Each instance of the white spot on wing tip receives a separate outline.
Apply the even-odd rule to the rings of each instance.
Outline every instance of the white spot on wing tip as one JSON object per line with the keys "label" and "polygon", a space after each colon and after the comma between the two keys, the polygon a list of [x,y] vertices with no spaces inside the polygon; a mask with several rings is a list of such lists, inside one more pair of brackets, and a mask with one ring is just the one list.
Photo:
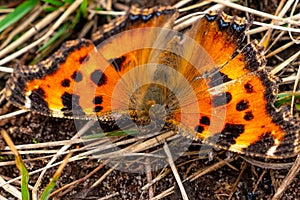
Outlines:
{"label": "white spot on wing tip", "polygon": [[30,91],[26,93],[25,100],[25,108],[26,108],[30,109],[31,107],[31,101],[29,97],[27,96],[30,96],[31,92],[32,91]]}
{"label": "white spot on wing tip", "polygon": [[269,149],[267,152],[267,155],[270,156],[274,156],[274,154],[277,148],[277,146],[273,146],[270,148]]}

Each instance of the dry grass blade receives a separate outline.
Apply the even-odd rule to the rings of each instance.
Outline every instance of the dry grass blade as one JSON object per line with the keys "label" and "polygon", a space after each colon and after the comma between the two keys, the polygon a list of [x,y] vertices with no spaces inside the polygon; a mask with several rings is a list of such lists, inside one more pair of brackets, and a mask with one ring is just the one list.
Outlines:
{"label": "dry grass blade", "polygon": [[91,187],[91,189],[95,187],[101,183],[109,174],[117,168],[118,164],[115,164],[115,165],[105,172],[100,178],[100,179],[97,180]]}
{"label": "dry grass blade", "polygon": [[105,161],[96,168],[90,173],[88,174],[84,177],[78,180],[77,180],[65,185],[62,187],[51,193],[49,197],[56,195],[56,194],[61,192],[64,191],[69,191],[70,188],[72,188],[85,181],[90,177],[101,169],[107,162],[108,161]]}
{"label": "dry grass blade", "polygon": [[152,199],[154,196],[154,190],[151,184],[149,183],[151,183],[153,179],[152,174],[151,165],[149,157],[146,158],[145,168],[148,185],[149,184],[151,185],[148,188],[148,193],[149,199]]}
{"label": "dry grass blade", "polygon": [[[298,87],[298,85],[300,77],[300,67],[299,65],[297,74],[293,89],[293,93],[295,93]],[[293,95],[292,98],[291,102],[291,106],[290,111],[292,115],[293,113],[294,103],[295,99],[295,95]]]}
{"label": "dry grass blade", "polygon": [[182,197],[184,200],[188,200],[189,199],[186,192],[180,177],[177,170],[176,165],[175,165],[173,160],[172,155],[169,148],[167,143],[165,142],[163,147],[165,152],[167,156],[167,161],[168,159],[169,164],[174,175],[177,183],[181,192]]}
{"label": "dry grass blade", "polygon": [[[37,199],[38,195],[38,189],[42,181],[43,177],[46,172],[46,169],[51,166],[60,155],[70,147],[70,145],[66,145],[62,147],[58,152],[47,164],[45,168],[40,175],[33,189],[32,194],[35,199]],[[93,121],[90,121],[75,135],[72,139],[78,138],[86,132],[94,123]]]}
{"label": "dry grass blade", "polygon": [[[266,55],[266,58],[269,58],[285,50],[295,44],[295,41],[290,41],[292,42],[287,43],[282,46],[281,46],[275,50]],[[300,37],[296,38],[299,39],[300,39]],[[281,33],[284,34],[284,32]]]}
{"label": "dry grass blade", "polygon": [[235,158],[227,158],[225,159],[220,161],[204,169],[202,169],[194,173],[187,178],[187,180],[194,181],[198,178],[202,176],[218,169],[222,167],[228,163],[232,162]]}
{"label": "dry grass blade", "polygon": [[39,39],[29,45],[14,53],[8,56],[1,60],[0,61],[0,65],[3,65],[15,58],[21,55],[30,49],[34,47],[42,42],[48,38],[56,29],[60,27],[60,26],[67,17],[79,7],[83,0],[77,0],[72,4],[68,7],[68,8],[62,15],[54,24],[45,35],[44,35]]}
{"label": "dry grass blade", "polygon": [[21,199],[22,197],[21,192],[15,187],[9,184],[7,184],[7,183],[2,177],[1,175],[0,178],[0,184],[4,186],[2,187],[4,190],[18,199]]}
{"label": "dry grass blade", "polygon": [[300,51],[299,51],[293,55],[285,60],[285,61],[280,64],[273,69],[270,73],[274,75],[275,74],[276,74],[284,68],[293,61],[299,57],[300,53]]}
{"label": "dry grass blade", "polygon": [[29,111],[26,110],[19,110],[8,114],[2,115],[0,116],[0,120],[6,119],[20,115],[25,113]]}
{"label": "dry grass blade", "polygon": [[295,21],[287,18],[283,18],[263,12],[250,8],[237,4],[226,1],[218,0],[212,0],[213,2],[221,4],[235,9],[250,13],[258,16],[267,18],[279,21],[280,22],[288,23],[294,25],[299,25],[300,23],[300,22]]}
{"label": "dry grass blade", "polygon": [[[10,33],[5,41],[1,44],[0,49],[3,49],[16,35],[20,33],[30,25],[40,14],[43,10],[43,7],[39,7],[35,9],[34,9],[28,19],[27,18],[24,22],[20,23],[20,25]],[[0,52],[0,55],[2,54],[1,58],[4,55]],[[23,42],[25,42],[24,40]],[[20,44],[22,44],[21,42]]]}
{"label": "dry grass blade", "polygon": [[28,172],[22,160],[21,156],[18,152],[18,151],[15,147],[13,142],[6,131],[3,129],[1,129],[1,134],[3,138],[7,144],[10,148],[14,155],[15,156],[16,164],[20,172],[21,176],[21,198],[24,200],[29,200],[30,198],[30,196],[28,186],[29,177]]}
{"label": "dry grass blade", "polygon": [[[34,35],[45,27],[49,25],[53,20],[57,18],[58,15],[65,11],[65,7],[62,7],[57,10],[49,14],[25,33],[19,38],[18,39],[7,46],[0,51],[0,58],[3,58],[6,54],[10,53],[16,48],[20,46],[25,43],[28,39],[34,36]],[[17,33],[12,33],[12,35],[16,34]],[[32,45],[31,49],[33,47]]]}
{"label": "dry grass blade", "polygon": [[231,200],[235,191],[236,191],[239,181],[240,183],[240,179],[241,179],[243,174],[247,167],[247,163],[243,162],[242,165],[242,169],[241,169],[239,174],[234,184],[233,183],[232,189],[229,195],[228,200]]}
{"label": "dry grass blade", "polygon": [[239,156],[243,159],[249,163],[254,166],[257,166],[264,169],[275,169],[279,170],[282,169],[286,169],[290,168],[293,164],[294,163],[276,163],[264,162],[258,161],[252,158],[243,156]]}
{"label": "dry grass blade", "polygon": [[293,180],[298,173],[300,169],[300,155],[298,155],[297,158],[294,163],[292,167],[287,175],[280,186],[277,190],[272,199],[273,200],[277,200],[281,199],[282,195],[283,195],[285,190],[286,190]]}
{"label": "dry grass blade", "polygon": [[68,159],[71,157],[72,153],[69,153],[63,160],[63,161],[59,166],[55,173],[46,187],[43,192],[40,198],[41,199],[48,199],[51,192],[55,186],[62,173],[64,168],[65,168],[68,163]]}
{"label": "dry grass blade", "polygon": [[9,73],[13,73],[13,69],[12,68],[0,66],[0,71],[2,72]]}

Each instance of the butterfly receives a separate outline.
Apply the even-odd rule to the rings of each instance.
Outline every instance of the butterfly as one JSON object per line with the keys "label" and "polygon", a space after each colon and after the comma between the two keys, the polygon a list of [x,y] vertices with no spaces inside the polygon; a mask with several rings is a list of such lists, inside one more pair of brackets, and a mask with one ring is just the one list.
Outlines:
{"label": "butterfly", "polygon": [[283,158],[297,155],[300,149],[299,120],[291,116],[286,108],[278,109],[273,105],[278,92],[278,78],[268,73],[265,68],[266,60],[263,54],[263,49],[256,40],[244,45],[245,32],[249,26],[249,22],[243,18],[227,15],[221,12],[210,12],[194,23],[184,34],[173,30],[174,22],[178,17],[178,11],[171,7],[157,7],[148,9],[131,8],[126,15],[120,17],[111,23],[102,27],[94,34],[92,39],[79,39],[67,42],[49,58],[31,66],[18,66],[7,82],[5,92],[6,99],[17,107],[54,117],[95,120],[105,123],[114,122],[125,128],[131,123],[140,127],[147,126],[153,122],[161,128],[168,127],[186,136],[226,150],[256,156],[274,158]]}

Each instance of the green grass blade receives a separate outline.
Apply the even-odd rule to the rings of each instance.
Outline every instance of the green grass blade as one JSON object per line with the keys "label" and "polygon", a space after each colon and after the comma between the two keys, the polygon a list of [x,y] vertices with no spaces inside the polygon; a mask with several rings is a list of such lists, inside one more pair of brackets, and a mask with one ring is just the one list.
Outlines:
{"label": "green grass blade", "polygon": [[53,176],[51,180],[46,187],[42,194],[40,199],[42,200],[46,200],[48,199],[50,194],[55,186],[57,181],[61,175],[63,170],[67,164],[70,157],[71,157],[72,153],[69,153],[64,159],[63,161],[58,168]]}
{"label": "green grass blade", "polygon": [[68,29],[69,29],[70,25],[71,24],[64,24],[55,34],[55,35],[46,42],[38,51],[39,52],[44,50],[45,49],[54,42],[60,37],[64,34],[65,34]]}
{"label": "green grass blade", "polygon": [[0,33],[8,27],[20,19],[25,15],[31,10],[33,9],[38,2],[38,0],[28,0],[26,1],[18,6],[19,7],[16,7],[14,11],[8,14],[4,19],[0,21]]}
{"label": "green grass blade", "polygon": [[1,134],[3,138],[13,153],[15,157],[16,165],[20,172],[21,176],[21,188],[22,200],[30,200],[30,193],[28,187],[29,175],[27,170],[22,160],[21,156],[15,146],[11,139],[7,133],[4,129],[1,129]]}
{"label": "green grass blade", "polygon": [[83,0],[83,1],[80,6],[80,9],[83,14],[83,16],[87,16],[87,11],[88,1],[87,0]]}
{"label": "green grass blade", "polygon": [[[277,107],[277,108],[283,105],[290,104],[292,99],[292,94],[284,93],[280,93],[282,94],[278,94],[277,97],[275,104],[274,102],[275,107]],[[300,98],[300,95],[295,95],[295,100]]]}

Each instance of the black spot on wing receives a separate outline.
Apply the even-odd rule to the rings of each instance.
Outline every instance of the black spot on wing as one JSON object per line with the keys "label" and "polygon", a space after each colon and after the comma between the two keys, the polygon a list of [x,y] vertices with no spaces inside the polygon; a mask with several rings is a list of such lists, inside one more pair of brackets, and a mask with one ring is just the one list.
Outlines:
{"label": "black spot on wing", "polygon": [[200,122],[200,124],[206,125],[210,125],[210,121],[209,117],[205,116],[202,116],[199,122]]}
{"label": "black spot on wing", "polygon": [[98,96],[94,98],[93,103],[96,104],[101,104],[103,101],[103,97],[102,96]]}
{"label": "black spot on wing", "polygon": [[61,83],[62,87],[69,87],[70,85],[70,79],[64,79]]}
{"label": "black spot on wing", "polygon": [[103,101],[103,97],[101,96],[96,96],[93,101],[94,104],[102,104]]}
{"label": "black spot on wing", "polygon": [[[253,119],[254,117],[252,112],[250,111],[248,112],[246,112],[244,118],[246,121],[249,121]],[[263,127],[262,126],[262,128],[263,128]]]}
{"label": "black spot on wing", "polygon": [[102,86],[102,85],[106,84],[107,80],[107,78],[105,74],[100,70],[95,70],[91,75],[91,77],[90,77],[93,82],[98,86]]}
{"label": "black spot on wing", "polygon": [[241,100],[238,104],[237,102],[236,109],[238,111],[243,111],[249,108],[250,107],[249,102],[250,101],[245,100]]}
{"label": "black spot on wing", "polygon": [[71,77],[75,82],[80,82],[83,78],[83,76],[81,72],[79,71],[74,71]]}
{"label": "black spot on wing", "polygon": [[216,107],[222,106],[227,104],[232,100],[232,96],[231,93],[227,92],[223,92],[225,93],[220,93],[219,95],[213,96],[212,101],[213,106]]}
{"label": "black spot on wing", "polygon": [[244,90],[245,89],[247,93],[252,93],[253,91],[253,87],[250,83],[246,83],[244,86]]}
{"label": "black spot on wing", "polygon": [[195,127],[195,131],[199,133],[202,133],[204,131],[204,127],[200,125],[199,125]]}
{"label": "black spot on wing", "polygon": [[101,106],[95,106],[94,108],[94,112],[99,112],[104,108]]}
{"label": "black spot on wing", "polygon": [[84,113],[80,105],[79,106],[79,101],[80,97],[77,95],[71,94],[67,92],[65,92],[61,97],[62,102],[64,107],[60,110],[64,113],[65,116],[69,116],[84,115]]}
{"label": "black spot on wing", "polygon": [[39,89],[32,90],[31,95],[30,93],[29,98],[31,101],[31,109],[38,112],[43,113],[50,114],[50,110],[49,109],[48,104],[45,100],[45,93],[43,89],[41,88],[37,88]]}

